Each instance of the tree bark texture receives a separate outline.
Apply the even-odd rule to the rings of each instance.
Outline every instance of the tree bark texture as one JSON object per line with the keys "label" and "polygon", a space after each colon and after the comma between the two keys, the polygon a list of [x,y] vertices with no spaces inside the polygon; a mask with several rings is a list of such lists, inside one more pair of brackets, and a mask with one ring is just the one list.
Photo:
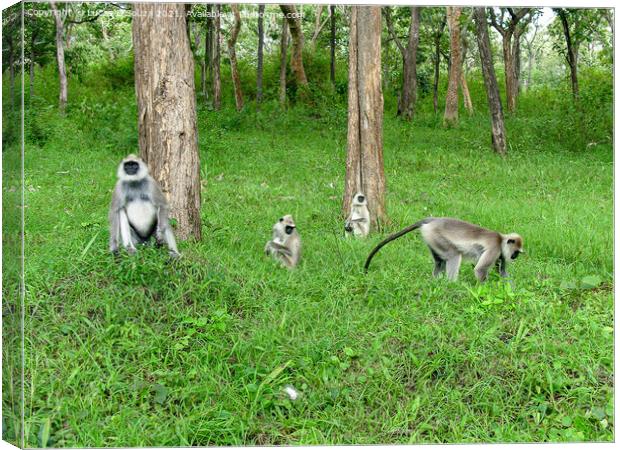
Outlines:
{"label": "tree bark texture", "polygon": [[234,15],[234,23],[229,37],[227,41],[229,58],[231,67],[231,73],[233,84],[237,112],[243,108],[243,97],[241,87],[240,74],[239,74],[235,47],[241,26],[241,20],[238,5],[232,3],[231,8]]}
{"label": "tree bark texture", "polygon": [[285,108],[286,102],[286,78],[287,58],[288,36],[288,24],[286,18],[283,17],[282,20],[281,35],[280,48],[280,65],[279,88],[279,101],[281,106]]}
{"label": "tree bark texture", "polygon": [[458,7],[447,7],[447,19],[450,35],[450,59],[451,61],[449,74],[448,87],[446,97],[446,103],[444,115],[444,123],[447,125],[454,125],[458,123],[458,88],[460,77],[461,66],[460,51],[461,44],[460,35],[460,28],[459,19],[461,14],[462,8]]}
{"label": "tree bark texture", "polygon": [[217,4],[216,7],[216,13],[214,19],[213,33],[214,33],[213,41],[212,59],[213,93],[213,107],[215,111],[220,110],[221,106],[221,82],[220,59],[221,51],[220,47],[221,35],[221,5]]}
{"label": "tree bark texture", "polygon": [[299,86],[307,86],[308,84],[303,64],[303,57],[302,55],[304,42],[303,35],[303,31],[301,25],[301,21],[297,15],[295,7],[291,5],[279,5],[287,20],[292,41],[291,67],[295,77],[296,81]]}
{"label": "tree bark texture", "polygon": [[435,51],[434,56],[434,72],[433,95],[433,99],[434,111],[436,115],[438,111],[438,88],[439,80],[440,60],[441,54],[440,50],[441,38],[443,34],[443,31],[446,25],[446,19],[445,16],[438,29],[434,34],[434,47]]}
{"label": "tree bark texture", "polygon": [[572,94],[574,99],[578,99],[579,95],[578,77],[577,73],[578,53],[578,49],[573,43],[567,16],[563,10],[559,10],[558,13],[562,23],[563,31],[567,47],[567,52],[566,57],[570,70]]}
{"label": "tree bark texture", "polygon": [[383,159],[383,134],[382,130],[383,114],[383,98],[381,80],[381,7],[352,6],[350,20],[349,66],[348,119],[347,154],[345,184],[343,203],[343,215],[349,215],[352,197],[358,190],[366,194],[373,229],[385,220],[385,183]]}
{"label": "tree bark texture", "polygon": [[56,55],[59,77],[59,108],[62,113],[65,111],[67,102],[68,90],[64,51],[64,21],[59,10],[54,2],[50,2],[50,7],[54,16],[56,28],[55,40],[56,42]]}
{"label": "tree bark texture", "polygon": [[461,91],[463,95],[463,104],[469,115],[473,115],[473,106],[468,86],[467,79],[465,71],[465,66],[467,54],[469,48],[467,40],[464,33],[462,35],[461,60],[460,83]]}
{"label": "tree bark texture", "polygon": [[420,7],[411,7],[411,20],[407,45],[406,48],[401,42],[394,30],[391,19],[390,9],[386,7],[386,21],[388,25],[388,29],[392,37],[400,51],[403,61],[403,76],[401,93],[399,98],[397,114],[401,116],[408,121],[412,119],[415,113],[415,105],[417,93],[417,54],[419,39],[420,15]]}
{"label": "tree bark texture", "polygon": [[200,207],[201,203],[199,155],[197,141],[194,71],[194,62],[186,29],[186,18],[184,4],[172,3],[135,3],[132,28],[135,57],[135,81],[138,112],[138,126],[140,155],[148,165],[152,175],[160,184],[170,204],[172,217],[178,221],[176,233],[182,240],[191,237],[201,239]]}
{"label": "tree bark texture", "polygon": [[265,4],[259,5],[258,12],[258,39],[257,62],[257,92],[256,96],[257,106],[261,104],[263,93],[263,58],[264,36],[264,18]]}
{"label": "tree bark texture", "polygon": [[491,118],[492,132],[492,141],[493,147],[498,154],[505,155],[507,145],[504,118],[497,80],[495,74],[492,55],[485,9],[484,7],[474,7],[474,17],[476,25],[476,33],[481,62],[484,81]]}
{"label": "tree bark texture", "polygon": [[330,79],[333,85],[335,84],[335,57],[336,35],[336,30],[335,9],[335,5],[330,5],[330,24],[331,28],[330,39]]}

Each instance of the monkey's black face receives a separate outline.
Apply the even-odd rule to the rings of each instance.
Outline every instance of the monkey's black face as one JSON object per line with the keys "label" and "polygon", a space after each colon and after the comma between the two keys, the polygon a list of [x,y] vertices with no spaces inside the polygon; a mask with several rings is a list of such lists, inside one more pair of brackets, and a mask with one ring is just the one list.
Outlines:
{"label": "monkey's black face", "polygon": [[359,203],[363,203],[365,201],[365,197],[363,195],[359,195],[357,198],[357,200]]}
{"label": "monkey's black face", "polygon": [[135,161],[126,161],[123,166],[124,170],[127,175],[135,175],[139,170],[139,163]]}
{"label": "monkey's black face", "polygon": [[293,231],[295,227],[288,225],[286,226],[285,227],[285,233],[288,235],[292,234]]}
{"label": "monkey's black face", "polygon": [[511,258],[513,260],[517,259],[518,255],[519,257],[520,251],[517,250],[512,253]]}

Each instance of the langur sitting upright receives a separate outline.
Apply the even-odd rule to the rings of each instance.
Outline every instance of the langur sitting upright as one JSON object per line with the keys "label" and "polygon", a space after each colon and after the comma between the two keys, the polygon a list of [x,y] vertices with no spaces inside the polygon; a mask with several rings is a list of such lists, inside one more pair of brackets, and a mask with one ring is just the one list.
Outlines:
{"label": "langur sitting upright", "polygon": [[295,224],[291,215],[285,215],[278,220],[274,225],[272,239],[266,243],[265,252],[267,255],[271,255],[282,263],[286,268],[293,268],[298,264],[301,254],[301,240]]}
{"label": "langur sitting upright", "polygon": [[369,234],[370,228],[370,212],[369,214],[367,199],[363,193],[359,192],[353,196],[351,204],[351,212],[345,223],[345,231],[347,236],[365,237]]}

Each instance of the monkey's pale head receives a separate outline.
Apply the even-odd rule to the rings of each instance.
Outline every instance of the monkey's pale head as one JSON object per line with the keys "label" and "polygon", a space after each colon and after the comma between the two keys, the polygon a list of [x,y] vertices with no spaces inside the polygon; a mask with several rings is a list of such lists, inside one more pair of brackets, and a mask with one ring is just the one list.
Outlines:
{"label": "monkey's pale head", "polygon": [[523,240],[521,236],[515,233],[511,233],[503,236],[502,245],[502,253],[506,261],[510,262],[515,260],[520,254],[525,252],[523,248]]}
{"label": "monkey's pale head", "polygon": [[120,180],[127,181],[136,181],[140,180],[144,178],[149,174],[148,169],[146,165],[142,159],[133,154],[130,154],[120,162],[117,172],[117,176]]}
{"label": "monkey's pale head", "polygon": [[361,192],[357,192],[353,197],[353,201],[352,202],[353,206],[362,206],[367,205],[367,199],[365,195]]}
{"label": "monkey's pale head", "polygon": [[295,223],[291,215],[286,215],[278,219],[278,222],[274,226],[274,230],[284,235],[289,236],[295,231],[296,227]]}

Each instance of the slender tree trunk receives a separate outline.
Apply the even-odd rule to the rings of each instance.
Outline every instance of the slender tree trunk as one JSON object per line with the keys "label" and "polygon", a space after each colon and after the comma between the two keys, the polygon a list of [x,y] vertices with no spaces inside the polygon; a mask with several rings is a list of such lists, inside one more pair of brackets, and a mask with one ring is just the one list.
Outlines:
{"label": "slender tree trunk", "polygon": [[447,18],[450,34],[450,58],[451,62],[450,67],[448,87],[446,98],[446,104],[444,116],[444,123],[447,125],[454,125],[458,123],[458,88],[460,76],[461,63],[460,56],[460,28],[459,19],[461,14],[462,8],[458,7],[447,7]]}
{"label": "slender tree trunk", "polygon": [[58,9],[55,2],[50,2],[50,7],[52,10],[54,16],[56,28],[56,53],[59,77],[59,108],[62,113],[65,112],[67,101],[67,80],[65,63],[63,38],[64,32],[64,22]]}
{"label": "slender tree trunk", "polygon": [[234,15],[234,24],[229,38],[227,42],[228,46],[228,50],[231,68],[231,73],[232,77],[237,111],[240,111],[243,107],[243,98],[241,88],[240,76],[239,74],[235,49],[236,43],[241,26],[241,20],[238,5],[232,3],[231,8]]}
{"label": "slender tree trunk", "polygon": [[473,106],[468,86],[465,68],[466,64],[466,58],[468,50],[468,45],[467,40],[463,37],[462,46],[462,52],[460,78],[460,83],[461,91],[463,95],[463,104],[469,115],[473,115]]}
{"label": "slender tree trunk", "polygon": [[381,7],[351,6],[349,62],[348,137],[345,185],[343,203],[343,214],[347,215],[350,211],[351,199],[355,192],[362,191],[366,196],[374,229],[385,220],[385,182],[383,160],[383,97],[381,85]]}
{"label": "slender tree trunk", "polygon": [[11,110],[15,110],[15,70],[14,65],[15,61],[14,52],[14,47],[13,36],[10,36],[7,40],[8,53],[9,61],[9,94],[10,98]]}
{"label": "slender tree trunk", "polygon": [[178,221],[177,234],[182,240],[192,236],[197,239],[201,238],[200,208],[201,204],[200,177],[200,167],[197,140],[194,72],[194,61],[186,29],[185,5],[178,3],[135,3],[134,8],[135,14],[132,25],[133,41],[135,52],[135,81],[138,110],[138,126],[140,154],[148,165],[152,175],[160,184],[170,204],[172,217]]}
{"label": "slender tree trunk", "polygon": [[439,80],[440,58],[441,57],[440,48],[441,38],[446,24],[446,20],[444,19],[441,24],[438,31],[434,34],[434,45],[435,49],[434,58],[434,74],[433,95],[433,99],[434,111],[436,115],[438,111],[438,88]]}
{"label": "slender tree trunk", "polygon": [[461,89],[463,96],[463,100],[464,106],[467,111],[469,115],[472,115],[474,111],[466,77],[465,71],[461,69],[460,79],[460,83]]}
{"label": "slender tree trunk", "polygon": [[220,60],[220,56],[221,52],[220,48],[221,34],[221,5],[217,4],[216,7],[214,22],[214,27],[213,50],[212,56],[213,90],[214,94],[213,103],[214,110],[220,110],[221,106],[221,83]]}
{"label": "slender tree trunk", "polygon": [[297,14],[295,7],[291,5],[279,5],[287,20],[292,40],[291,69],[294,72],[297,84],[301,87],[306,87],[308,84],[304,68],[302,55],[304,42],[303,35],[303,31],[301,25],[301,21]]}
{"label": "slender tree trunk", "polygon": [[34,92],[35,61],[36,57],[35,52],[35,43],[37,35],[34,30],[34,15],[31,15],[31,21],[30,19],[32,29],[31,38],[31,51],[30,55],[29,78],[29,98],[32,99]]}
{"label": "slender tree trunk", "polygon": [[571,86],[574,100],[578,99],[579,95],[579,91],[577,71],[577,47],[573,44],[568,20],[564,11],[560,10],[558,14],[561,20],[567,47],[567,54],[566,58],[569,66],[571,79]]}
{"label": "slender tree trunk", "polygon": [[532,76],[533,58],[533,53],[532,49],[528,48],[528,68],[527,75],[526,90],[529,91],[531,87]]}
{"label": "slender tree trunk", "polygon": [[517,93],[515,89],[515,64],[511,49],[511,39],[503,38],[502,45],[504,59],[505,75],[506,97],[508,111],[512,112],[516,111],[516,101]]}
{"label": "slender tree trunk", "polygon": [[415,106],[417,95],[417,54],[419,39],[420,15],[420,7],[411,7],[411,23],[409,33],[409,39],[404,60],[403,81],[403,86],[401,98],[401,107],[399,108],[405,120],[411,120],[415,112]]}
{"label": "slender tree trunk", "polygon": [[257,58],[257,94],[256,99],[257,100],[257,109],[262,101],[263,89],[263,56],[264,34],[264,17],[265,5],[259,5],[258,12],[259,16],[258,19],[258,51]]}
{"label": "slender tree trunk", "polygon": [[335,6],[336,5],[331,5],[330,8],[331,33],[330,36],[330,79],[333,85],[335,85],[335,67],[336,69],[335,60],[336,34]]}
{"label": "slender tree trunk", "polygon": [[476,25],[476,33],[482,68],[483,75],[487,96],[492,125],[492,144],[496,152],[502,155],[506,155],[506,135],[504,123],[504,119],[499,90],[494,68],[485,9],[484,7],[474,7],[474,17]]}
{"label": "slender tree trunk", "polygon": [[281,106],[285,108],[286,102],[286,74],[287,58],[288,36],[288,26],[286,18],[283,17],[282,22],[282,26],[280,46],[280,65],[279,88],[279,101]]}
{"label": "slender tree trunk", "polygon": [[323,8],[322,4],[317,7],[317,14],[315,20],[315,28],[313,34],[311,38],[311,47],[314,52],[316,46],[316,42],[322,30],[325,26],[327,22],[330,18],[329,16],[322,22],[320,21],[322,13]]}
{"label": "slender tree trunk", "polygon": [[209,97],[209,91],[211,90],[212,80],[212,69],[213,31],[213,23],[214,21],[212,16],[213,10],[212,5],[207,5],[207,16],[205,26],[204,53],[204,58],[201,64],[201,84],[203,99],[206,101]]}

